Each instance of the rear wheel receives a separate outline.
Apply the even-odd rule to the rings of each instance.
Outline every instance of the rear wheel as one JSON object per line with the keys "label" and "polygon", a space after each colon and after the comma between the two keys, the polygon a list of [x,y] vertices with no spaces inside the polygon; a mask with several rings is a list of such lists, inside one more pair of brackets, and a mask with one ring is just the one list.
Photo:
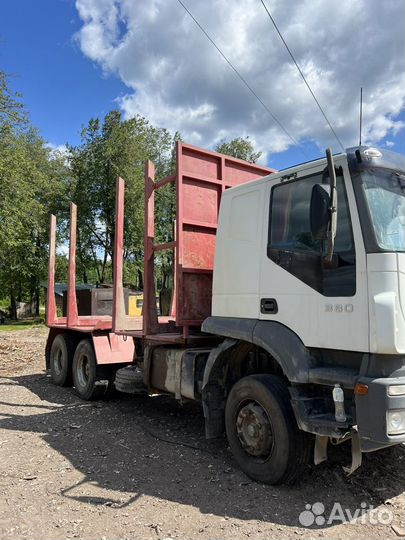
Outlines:
{"label": "rear wheel", "polygon": [[237,382],[231,390],[226,404],[225,417],[227,437],[232,452],[241,469],[254,480],[270,484],[292,483],[302,471],[309,460],[312,443],[311,437],[298,429],[290,401],[288,389],[281,379],[271,375],[261,374],[246,377]]}
{"label": "rear wheel", "polygon": [[76,342],[69,334],[58,334],[53,340],[50,352],[49,360],[49,364],[52,382],[58,386],[72,386],[72,365]]}
{"label": "rear wheel", "polygon": [[73,381],[76,392],[79,396],[81,398],[85,400],[95,400],[103,397],[107,390],[108,384],[108,380],[99,380],[97,373],[97,366],[95,354],[91,341],[86,339],[79,342],[74,355],[72,371],[73,373]]}

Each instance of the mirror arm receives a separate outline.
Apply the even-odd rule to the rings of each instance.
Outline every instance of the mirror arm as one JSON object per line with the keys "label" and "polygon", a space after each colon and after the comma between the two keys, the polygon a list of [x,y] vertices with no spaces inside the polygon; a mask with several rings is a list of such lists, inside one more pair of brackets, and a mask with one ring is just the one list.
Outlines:
{"label": "mirror arm", "polygon": [[326,151],[328,170],[329,175],[331,192],[330,199],[330,221],[328,229],[327,238],[327,251],[325,255],[325,262],[331,263],[334,250],[334,246],[336,234],[337,222],[337,197],[336,178],[336,174],[333,157],[330,147]]}

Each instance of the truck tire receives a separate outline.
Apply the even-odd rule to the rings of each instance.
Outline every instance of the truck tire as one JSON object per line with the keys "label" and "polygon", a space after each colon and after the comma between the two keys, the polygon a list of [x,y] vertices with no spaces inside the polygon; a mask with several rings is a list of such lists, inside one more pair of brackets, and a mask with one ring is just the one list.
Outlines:
{"label": "truck tire", "polygon": [[149,393],[148,389],[144,383],[144,376],[142,370],[136,365],[131,365],[117,370],[114,383],[115,388],[120,392],[129,394],[148,395]]}
{"label": "truck tire", "polygon": [[74,355],[72,368],[74,388],[76,392],[81,399],[88,401],[100,399],[105,395],[108,387],[108,380],[99,380],[97,373],[97,366],[95,354],[93,346],[89,339],[85,339],[79,342]]}
{"label": "truck tire", "polygon": [[240,468],[251,478],[257,481],[273,485],[293,483],[308,463],[311,453],[312,440],[310,436],[298,429],[290,401],[288,389],[282,380],[275,376],[264,374],[246,376],[240,380],[232,387],[227,400],[225,412],[225,420],[227,437],[230,448]]}
{"label": "truck tire", "polygon": [[51,346],[49,358],[49,364],[52,382],[58,386],[72,386],[72,363],[76,344],[74,339],[68,334],[58,334],[54,339]]}

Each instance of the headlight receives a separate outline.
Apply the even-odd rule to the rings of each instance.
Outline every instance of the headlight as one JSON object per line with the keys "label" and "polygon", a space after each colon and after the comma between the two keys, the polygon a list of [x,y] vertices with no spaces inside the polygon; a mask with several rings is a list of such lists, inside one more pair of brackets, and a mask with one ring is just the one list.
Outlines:
{"label": "headlight", "polygon": [[391,396],[398,396],[405,395],[405,385],[394,385],[388,387],[388,395]]}
{"label": "headlight", "polygon": [[405,410],[393,410],[387,412],[387,431],[388,435],[396,435],[405,433]]}

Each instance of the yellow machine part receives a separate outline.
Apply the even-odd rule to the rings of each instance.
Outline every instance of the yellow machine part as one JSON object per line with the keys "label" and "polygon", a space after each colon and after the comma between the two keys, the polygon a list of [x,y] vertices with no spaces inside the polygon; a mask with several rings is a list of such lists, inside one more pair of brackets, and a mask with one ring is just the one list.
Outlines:
{"label": "yellow machine part", "polygon": [[128,314],[130,317],[134,317],[141,316],[142,314],[143,299],[143,295],[130,295],[128,298]]}

